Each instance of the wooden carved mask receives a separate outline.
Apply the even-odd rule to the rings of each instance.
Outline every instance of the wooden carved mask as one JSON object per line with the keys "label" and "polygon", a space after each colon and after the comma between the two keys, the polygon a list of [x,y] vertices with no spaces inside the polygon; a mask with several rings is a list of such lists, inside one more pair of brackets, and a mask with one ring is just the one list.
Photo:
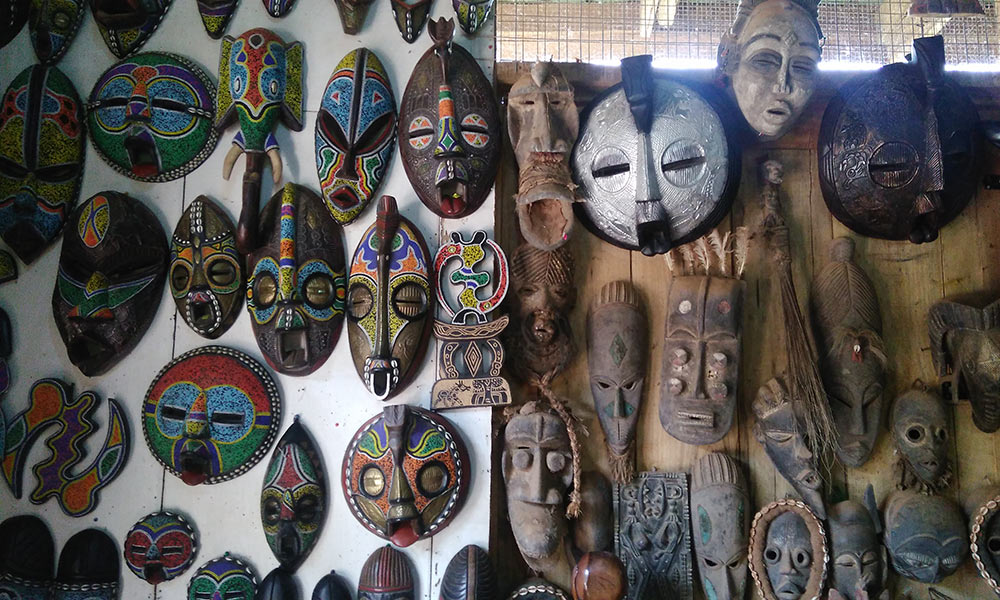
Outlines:
{"label": "wooden carved mask", "polygon": [[873,494],[865,498],[873,504],[867,507],[859,502],[848,500],[832,505],[829,510],[828,520],[831,560],[830,600],[888,600],[889,592],[886,588],[889,568],[885,549],[881,541],[881,524]]}
{"label": "wooden carved mask", "polygon": [[896,491],[890,496],[885,509],[885,543],[895,571],[905,578],[923,583],[936,583],[954,573],[969,556],[970,545],[965,519],[959,506],[947,497],[922,494],[914,490]]}
{"label": "wooden carved mask", "polygon": [[1000,594],[1000,520],[997,516],[1000,508],[1000,486],[987,485],[977,489],[969,495],[965,504],[966,510],[970,517],[969,527],[970,533],[970,547],[973,559],[979,574],[985,580],[995,593]]}
{"label": "wooden carved mask", "polygon": [[239,0],[197,0],[198,9],[205,29],[209,36],[213,39],[217,39],[221,38],[227,27],[229,22],[237,7]]}
{"label": "wooden carved mask", "polygon": [[895,400],[890,413],[890,427],[898,456],[896,485],[900,490],[914,487],[920,491],[943,491],[951,482],[952,470],[948,452],[949,445],[948,414],[942,398],[934,391],[918,380],[913,387]]}
{"label": "wooden carved mask", "polygon": [[47,525],[39,518],[33,515],[21,515],[6,518],[0,525],[0,593],[2,597],[23,600],[50,600],[50,589],[55,562],[55,545]]}
{"label": "wooden carved mask", "polygon": [[113,54],[120,59],[124,58],[137,51],[156,30],[170,6],[172,0],[89,0],[92,12],[102,37]]}
{"label": "wooden carved mask", "polygon": [[67,540],[61,551],[55,580],[52,585],[50,600],[76,600],[83,597],[89,600],[115,600],[119,599],[120,556],[116,542],[102,530],[91,528],[77,532]]}
{"label": "wooden carved mask", "polygon": [[827,576],[829,556],[826,534],[822,521],[802,502],[793,500],[779,500],[766,506],[758,512],[752,523],[749,549],[751,574],[760,593],[764,600],[818,600],[821,596]]}
{"label": "wooden carved mask", "polygon": [[737,461],[724,454],[712,453],[702,457],[692,471],[690,506],[692,533],[698,570],[706,597],[718,600],[743,600],[746,585],[748,562],[747,548],[750,520],[749,511],[751,507],[748,488],[742,467]]}
{"label": "wooden carved mask", "polygon": [[56,64],[68,49],[85,17],[86,0],[31,0],[28,6],[28,25],[31,42],[40,64],[50,66]]}
{"label": "wooden carved mask", "polygon": [[363,25],[370,6],[375,0],[335,0],[336,5],[342,25],[343,31],[348,34],[354,35],[358,33]]}
{"label": "wooden carved mask", "polygon": [[126,565],[136,576],[152,585],[156,585],[180,576],[191,566],[198,549],[197,535],[189,523],[182,516],[169,512],[157,512],[149,514],[134,524],[126,535],[124,554]]}
{"label": "wooden carved mask", "polygon": [[386,544],[372,553],[363,565],[358,585],[357,600],[412,600],[415,595],[415,590],[411,564],[405,554]]}
{"label": "wooden carved mask", "polygon": [[291,571],[286,570],[282,565],[273,569],[258,585],[254,600],[300,600],[299,588]]}
{"label": "wooden carved mask", "polygon": [[496,600],[498,595],[497,576],[488,553],[480,547],[473,545],[467,545],[457,552],[448,563],[441,581],[440,600]]}
{"label": "wooden carved mask", "polygon": [[311,600],[353,600],[350,590],[342,577],[332,570],[331,572],[324,576],[319,580],[314,588],[312,595]]}
{"label": "wooden carved mask", "polygon": [[254,600],[257,587],[257,578],[250,566],[243,561],[227,553],[225,555],[212,560],[202,565],[189,582],[187,590],[187,600],[199,600],[221,598],[228,600]]}

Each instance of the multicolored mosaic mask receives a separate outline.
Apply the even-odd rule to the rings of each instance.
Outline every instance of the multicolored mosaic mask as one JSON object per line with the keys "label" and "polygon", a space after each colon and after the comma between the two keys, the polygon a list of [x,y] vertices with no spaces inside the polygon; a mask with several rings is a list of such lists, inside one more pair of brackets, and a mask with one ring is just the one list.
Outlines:
{"label": "multicolored mosaic mask", "polygon": [[495,0],[451,0],[460,26],[465,33],[470,36],[474,35],[479,29],[490,17],[493,11],[493,7]]}
{"label": "multicolored mosaic mask", "polygon": [[161,52],[147,52],[133,56],[114,65],[99,78],[92,91],[88,103],[88,124],[92,140],[99,155],[118,172],[140,181],[161,182],[177,179],[196,169],[214,150],[219,134],[213,129],[215,85],[202,69],[182,56]]}
{"label": "multicolored mosaic mask", "polygon": [[105,191],[95,195],[76,208],[70,216],[68,229],[64,237],[52,303],[55,320],[71,362],[86,376],[95,376],[105,372],[128,354],[147,330],[160,303],[168,259],[168,250],[165,232],[154,214],[138,200],[117,192]]}
{"label": "multicolored mosaic mask", "polygon": [[330,216],[319,197],[305,187],[287,183],[284,188],[276,193],[263,209],[259,237],[268,241],[247,257],[250,274],[247,284],[247,305],[258,346],[270,366],[281,373],[298,376],[310,374],[326,361],[339,338],[344,315],[346,288],[346,270],[342,229]]}
{"label": "multicolored mosaic mask", "polygon": [[276,437],[281,413],[280,396],[272,378],[260,363],[244,353],[222,346],[206,346],[188,352],[173,360],[161,370],[146,393],[143,410],[143,433],[151,453],[171,473],[190,485],[218,483],[232,479],[249,470],[267,454]]}
{"label": "multicolored mosaic mask", "polygon": [[315,127],[316,164],[324,199],[330,212],[339,223],[348,224],[356,219],[375,195],[389,167],[396,145],[395,130],[397,117],[395,100],[388,75],[378,56],[366,48],[360,48],[346,55],[337,66],[324,91]]}
{"label": "multicolored mosaic mask", "polygon": [[406,42],[413,43],[420,34],[429,15],[432,0],[391,0],[391,7],[398,28]]}
{"label": "multicolored mosaic mask", "polygon": [[229,23],[238,5],[239,0],[197,0],[198,9],[205,29],[209,36],[213,39],[217,39],[221,38]]}
{"label": "multicolored mosaic mask", "polygon": [[370,6],[375,0],[335,0],[336,6],[341,20],[343,31],[348,34],[353,35],[357,34],[363,25]]}
{"label": "multicolored mosaic mask", "polygon": [[970,539],[967,533],[965,519],[959,506],[948,497],[922,494],[914,490],[896,491],[890,496],[885,508],[885,529],[884,542],[890,556],[894,570],[904,578],[923,583],[936,583],[956,572],[961,564],[968,558],[970,550]]}
{"label": "multicolored mosaic mask", "polygon": [[256,249],[257,220],[261,178],[265,153],[270,160],[274,184],[281,180],[282,165],[273,131],[280,117],[286,126],[296,132],[302,129],[303,98],[302,94],[303,48],[300,42],[285,43],[277,34],[263,28],[248,30],[237,38],[228,35],[223,38],[219,69],[219,88],[216,101],[215,128],[221,130],[238,120],[240,128],[224,161],[223,176],[228,180],[236,160],[242,153],[248,155],[243,182],[243,203],[237,230],[237,247],[242,254],[248,254]]}
{"label": "multicolored mosaic mask", "polygon": [[4,47],[17,36],[27,20],[29,7],[29,0],[4,0],[0,5],[0,48]]}
{"label": "multicolored mosaic mask", "polygon": [[349,444],[343,461],[342,476],[345,497],[355,517],[372,533],[401,547],[406,547],[418,540],[432,536],[446,526],[462,507],[468,492],[471,470],[465,444],[455,427],[438,414],[420,408],[403,405],[391,405],[362,425]]}
{"label": "multicolored mosaic mask", "polygon": [[408,179],[424,205],[443,218],[461,218],[477,210],[491,190],[497,172],[501,144],[498,110],[492,87],[473,57],[461,46],[453,43],[454,21],[442,19],[429,23],[428,28],[434,44],[419,60],[412,73],[403,96],[400,114],[399,145]]}
{"label": "multicolored mosaic mask", "polygon": [[113,54],[121,59],[137,51],[155,31],[164,17],[172,0],[89,0],[92,12],[102,37]]}
{"label": "multicolored mosaic mask", "polygon": [[217,599],[232,600],[254,600],[257,587],[257,577],[249,565],[243,561],[227,553],[223,556],[212,560],[201,566],[189,582],[187,590],[187,600],[213,600]]}
{"label": "multicolored mosaic mask", "polygon": [[231,220],[221,207],[206,196],[198,196],[183,213],[172,235],[168,284],[179,314],[196,333],[210,339],[218,338],[230,327],[238,314],[244,291],[243,270],[243,258],[235,248],[235,228]]}
{"label": "multicolored mosaic mask", "polygon": [[48,600],[55,562],[55,551],[53,539],[46,523],[34,515],[20,515],[5,519],[0,525],[0,597],[21,600]]}
{"label": "multicolored mosaic mask", "polygon": [[294,5],[296,0],[262,0],[262,3],[270,16],[276,18],[281,18],[287,15]]}
{"label": "multicolored mosaic mask", "polygon": [[68,49],[84,19],[86,0],[31,0],[28,9],[28,24],[31,42],[39,62],[43,65],[55,65]]}
{"label": "multicolored mosaic mask", "polygon": [[748,487],[742,466],[734,459],[722,453],[711,453],[700,458],[692,472],[690,504],[692,532],[698,572],[706,597],[715,600],[743,600],[747,577],[748,559],[747,552],[751,506]]}
{"label": "multicolored mosaic mask", "polygon": [[415,596],[415,588],[411,563],[404,553],[386,545],[372,553],[363,566],[358,585],[358,600],[409,600]]}
{"label": "multicolored mosaic mask", "polygon": [[135,575],[154,586],[182,575],[191,565],[197,553],[198,545],[196,533],[189,523],[182,517],[174,513],[164,511],[149,514],[134,524],[126,535],[124,554],[126,564]]}
{"label": "multicolored mosaic mask", "polygon": [[429,316],[432,293],[429,256],[423,237],[414,224],[398,214],[394,197],[384,196],[380,199],[376,222],[364,233],[352,259],[349,283],[348,329],[351,352],[357,372],[371,393],[383,401],[401,390],[415,373],[425,352],[431,323]]}
{"label": "multicolored mosaic mask", "polygon": [[42,253],[62,231],[64,223],[78,198],[83,169],[85,137],[83,105],[71,81],[58,68],[36,65],[26,69],[16,76],[5,93],[0,114],[0,235],[23,262],[30,263]]}
{"label": "multicolored mosaic mask", "polygon": [[326,515],[326,493],[325,475],[319,453],[308,431],[297,419],[279,440],[265,474],[261,498],[261,518],[267,543],[284,570],[294,571],[310,553],[322,529]]}

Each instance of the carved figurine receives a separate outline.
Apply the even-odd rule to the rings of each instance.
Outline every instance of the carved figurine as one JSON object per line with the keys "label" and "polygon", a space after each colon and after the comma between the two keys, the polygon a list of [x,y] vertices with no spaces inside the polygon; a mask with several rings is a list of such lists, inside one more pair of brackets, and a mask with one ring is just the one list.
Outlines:
{"label": "carved figurine", "polygon": [[4,0],[0,5],[0,48],[4,47],[17,36],[23,27],[28,17],[29,7],[29,0]]}
{"label": "carved figurine", "polygon": [[149,327],[159,306],[168,262],[168,249],[166,235],[156,216],[141,202],[119,192],[105,191],[93,196],[75,209],[70,215],[62,246],[52,300],[54,318],[70,360],[84,375],[95,376],[104,373],[129,354]]}
{"label": "carved figurine", "polygon": [[[0,235],[13,252],[25,263],[31,263],[58,237],[79,196],[85,153],[84,107],[72,83],[58,68],[35,65],[20,72],[5,91],[0,117],[0,155]],[[16,279],[16,264],[12,259],[10,265]]]}
{"label": "carved figurine", "polygon": [[[441,246],[435,257],[436,284],[438,303],[451,318],[450,322],[435,320],[433,326],[435,335],[439,340],[438,377],[431,392],[431,407],[436,410],[464,407],[506,405],[512,401],[510,386],[501,375],[504,358],[504,349],[499,337],[509,323],[509,316],[505,315],[493,321],[488,321],[488,315],[498,307],[506,295],[509,285],[509,272],[506,254],[496,242],[487,238],[486,232],[478,231],[467,241],[459,232],[452,232],[450,242]],[[487,258],[493,262],[493,272],[477,269]]]}
{"label": "carved figurine", "polygon": [[877,296],[873,284],[865,272],[853,261],[854,243],[849,237],[835,239],[830,249],[830,261],[814,279],[811,294],[811,315],[820,351],[820,371],[830,405],[837,436],[837,456],[845,466],[856,468],[862,466],[871,456],[881,425],[887,360],[881,335],[882,325]]}
{"label": "carved figurine", "polygon": [[515,588],[508,597],[507,600],[570,600],[570,596],[557,586],[549,582],[539,578],[532,578]]}
{"label": "carved figurine", "polygon": [[257,578],[251,567],[243,561],[227,553],[222,556],[209,561],[200,567],[188,584],[187,593],[187,600],[199,600],[218,597],[227,600],[254,600],[257,587]]}
{"label": "carved figurine", "polygon": [[444,572],[440,588],[440,600],[496,600],[498,595],[497,575],[487,552],[478,546],[468,545],[459,550],[449,562]]}
{"label": "carved figurine", "polygon": [[89,0],[92,13],[101,35],[109,49],[117,58],[122,59],[138,51],[155,31],[166,14],[173,0],[155,0],[139,1],[131,0],[124,2],[116,0]]}
{"label": "carved figurine", "polygon": [[58,3],[41,0],[31,0],[28,4],[28,26],[32,45],[40,64],[48,66],[55,65],[63,56],[74,39],[85,17],[86,0],[68,0]]}
{"label": "carved figurine", "polygon": [[306,187],[288,183],[274,194],[262,210],[258,234],[259,246],[248,256],[247,307],[258,346],[269,365],[280,373],[297,376],[309,375],[325,363],[339,339],[345,312],[346,276],[345,252],[342,229],[330,216],[319,197]]}
{"label": "carved figurine", "polygon": [[343,578],[336,573],[336,571],[331,571],[330,573],[322,577],[317,583],[311,596],[311,600],[353,600],[349,589]]}
{"label": "carved figurine", "polygon": [[387,544],[373,552],[364,563],[359,580],[357,596],[358,600],[406,600],[414,598],[415,590],[411,564],[406,555]]}
{"label": "carved figurine", "polygon": [[475,35],[480,28],[491,16],[493,12],[495,0],[452,0],[453,5],[459,25],[466,35],[471,36]]}
{"label": "carved figurine", "polygon": [[983,151],[978,113],[970,97],[954,79],[945,75],[944,42],[940,36],[914,39],[911,62],[888,65],[869,75],[863,75],[845,84],[828,104],[819,130],[818,149],[820,184],[829,210],[840,222],[861,235],[920,243],[936,240],[939,229],[955,218],[975,195],[983,162]]}
{"label": "carved figurine", "polygon": [[327,208],[336,220],[343,225],[353,222],[375,196],[391,163],[396,144],[395,130],[397,123],[396,104],[389,77],[379,57],[368,48],[359,48],[345,55],[335,68],[323,94],[315,128],[315,152],[318,176]]}
{"label": "carved figurine", "polygon": [[743,467],[734,459],[722,453],[711,453],[700,458],[692,470],[690,502],[692,536],[694,540],[694,552],[705,597],[717,600],[743,600],[746,585],[748,560],[747,553],[751,503]]}
{"label": "carved figurine", "polygon": [[68,539],[61,551],[55,579],[52,584],[51,600],[74,600],[81,598],[100,600],[118,600],[118,583],[120,576],[120,560],[117,544],[108,534],[101,530],[92,528],[80,531]]}
{"label": "carved figurine", "polygon": [[754,517],[750,533],[750,570],[758,591],[764,600],[819,600],[823,591],[827,575],[829,556],[826,535],[822,521],[801,501],[786,499],[773,502],[761,509]]}
{"label": "carved figurine", "polygon": [[970,549],[977,571],[995,593],[1000,597],[1000,520],[997,516],[1000,505],[1000,486],[986,485],[974,490],[967,498],[965,504],[966,512],[969,516]]}
{"label": "carved figurine", "polygon": [[722,440],[732,427],[737,401],[745,282],[741,279],[747,255],[748,241],[747,229],[742,228],[720,235],[716,229],[691,244],[682,246],[669,254],[667,264],[672,274],[668,291],[661,393],[659,412],[661,426],[673,437],[688,444],[707,445]]}
{"label": "carved figurine", "polygon": [[187,325],[202,337],[214,340],[226,332],[236,319],[244,296],[244,258],[236,249],[234,224],[222,207],[204,195],[196,197],[182,215],[175,228],[171,239],[168,284],[179,314]]}
{"label": "carved figurine", "polygon": [[928,318],[932,358],[940,376],[953,375],[951,390],[958,397],[969,397],[971,404],[974,424],[983,432],[991,433],[1000,428],[1000,299],[982,307],[951,301],[938,302],[931,307]]}
{"label": "carved figurine", "polygon": [[287,570],[284,567],[280,566],[271,571],[259,584],[254,596],[254,600],[300,600],[298,586],[291,572]]}
{"label": "carved figurine", "polygon": [[594,234],[614,245],[652,256],[696,239],[707,233],[728,213],[738,186],[741,166],[740,151],[730,135],[722,106],[707,89],[698,89],[652,72],[650,54],[622,59],[622,82],[595,98],[584,112],[579,140],[573,152],[572,161],[575,181],[579,184],[577,214]]}
{"label": "carved figurine", "polygon": [[625,566],[629,583],[628,600],[651,598],[666,600],[692,600],[693,594],[689,506],[687,474],[654,472],[641,472],[636,479],[624,486],[616,486],[615,507],[616,518],[615,553]]}
{"label": "carved figurine", "polygon": [[563,245],[568,239],[573,229],[574,221],[572,206],[576,199],[569,164],[572,150],[579,134],[579,116],[574,100],[573,88],[559,68],[550,62],[536,62],[531,69],[516,81],[508,94],[507,118],[509,135],[519,169],[518,191],[515,197],[517,215],[521,234],[528,243],[540,250],[551,251]]}
{"label": "carved figurine", "polygon": [[143,433],[151,453],[168,471],[189,485],[212,484],[230,480],[249,470],[267,454],[276,437],[280,425],[281,402],[276,385],[264,367],[249,355],[222,346],[205,346],[183,354],[167,364],[150,384],[143,406]]}
{"label": "carved figurine", "polygon": [[124,547],[124,556],[127,567],[138,577],[154,586],[180,576],[190,567],[198,551],[198,540],[195,530],[182,516],[168,511],[161,511],[147,515],[134,524],[126,535]]}
{"label": "carved figurine", "polygon": [[924,19],[931,18],[949,18],[959,16],[970,16],[983,15],[985,12],[979,0],[913,0],[907,12],[907,16]]}
{"label": "carved figurine", "polygon": [[[422,203],[441,218],[458,218],[468,216],[477,210],[490,192],[498,169],[501,144],[498,109],[492,87],[475,60],[462,46],[453,43],[454,20],[444,18],[429,23],[428,28],[434,44],[421,57],[414,68],[403,95],[399,118],[398,141],[407,177]],[[394,0],[395,5],[406,0]]]}
{"label": "carved figurine", "polygon": [[464,441],[455,426],[436,413],[423,409],[402,404],[388,406],[360,427],[347,447],[342,466],[343,494],[355,518],[370,532],[400,547],[406,547],[418,540],[432,536],[448,525],[462,507],[468,493],[472,470]]}
{"label": "carved figurine", "polygon": [[432,0],[391,0],[391,7],[396,24],[404,40],[409,43],[413,43],[420,34],[430,12]]}
{"label": "carved figurine", "polygon": [[871,485],[869,485],[865,497],[866,505],[850,500],[840,502],[830,507],[828,517],[831,560],[829,600],[889,600],[890,592],[887,586],[889,568],[885,549],[881,542],[882,526]]}
{"label": "carved figurine", "polygon": [[582,556],[579,562],[574,566],[572,578],[572,594],[574,600],[620,600],[627,595],[628,587],[624,566],[615,555],[607,552],[588,552]]}
{"label": "carved figurine", "polygon": [[338,11],[344,32],[351,35],[356,35],[360,30],[363,25],[370,6],[375,0],[334,0]]}
{"label": "carved figurine", "polygon": [[936,583],[955,572],[969,555],[970,545],[965,522],[961,509],[954,501],[946,497],[922,494],[914,490],[896,491],[890,496],[885,508],[885,533],[884,540],[895,571],[904,578],[923,583]]}
{"label": "carved figurine", "polygon": [[898,457],[894,472],[894,476],[897,490],[913,488],[923,493],[940,492],[949,487],[952,476],[952,468],[948,453],[949,441],[948,417],[947,410],[940,396],[918,379],[910,389],[895,400],[890,413],[890,428]]}
{"label": "carved figurine", "polygon": [[197,0],[197,4],[203,25],[208,35],[213,39],[220,39],[228,26],[229,22],[238,6],[239,0]]}
{"label": "carved figurine", "polygon": [[55,564],[55,553],[54,542],[47,525],[39,518],[33,515],[7,517],[0,525],[0,596],[22,600],[48,600]]}
{"label": "carved figurine", "polygon": [[216,101],[215,128],[221,131],[238,120],[240,128],[224,161],[223,176],[228,181],[237,158],[246,153],[246,166],[243,179],[242,207],[237,227],[237,247],[242,254],[250,254],[257,246],[257,215],[265,153],[269,160],[275,185],[281,180],[282,164],[274,131],[279,116],[286,127],[296,132],[302,129],[303,94],[302,87],[304,50],[300,42],[285,43],[276,33],[263,28],[254,28],[237,37],[227,36],[223,38],[219,67],[219,87]]}
{"label": "carved figurine", "polygon": [[365,231],[351,261],[348,289],[348,330],[351,352],[357,373],[369,391],[381,400],[386,400],[404,388],[415,374],[420,365],[426,348],[432,321],[431,311],[432,291],[430,256],[422,234],[412,222],[400,215],[393,196],[383,196],[379,202],[376,222]]}

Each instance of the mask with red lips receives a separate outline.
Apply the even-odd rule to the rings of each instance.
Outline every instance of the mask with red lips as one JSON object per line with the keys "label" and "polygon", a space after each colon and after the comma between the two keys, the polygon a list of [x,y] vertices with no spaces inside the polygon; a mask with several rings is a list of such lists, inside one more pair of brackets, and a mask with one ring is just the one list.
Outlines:
{"label": "mask with red lips", "polygon": [[159,512],[146,515],[132,527],[126,537],[124,555],[127,566],[138,577],[154,586],[180,576],[190,567],[198,550],[197,537],[193,528],[179,515],[168,512]]}

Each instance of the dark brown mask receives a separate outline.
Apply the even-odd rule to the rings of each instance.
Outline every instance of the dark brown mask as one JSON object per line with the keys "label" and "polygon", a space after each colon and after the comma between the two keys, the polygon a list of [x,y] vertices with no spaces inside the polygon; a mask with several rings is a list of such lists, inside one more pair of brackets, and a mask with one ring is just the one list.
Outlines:
{"label": "dark brown mask", "polygon": [[848,500],[830,506],[828,523],[830,540],[831,566],[831,600],[835,600],[834,592],[840,594],[838,600],[884,600],[889,600],[886,588],[888,569],[886,552],[881,542],[881,528],[876,507]]}
{"label": "dark brown mask", "polygon": [[980,576],[985,579],[994,592],[1000,595],[1000,521],[997,517],[1000,507],[1000,486],[987,485],[973,491],[968,497],[964,504],[966,511],[969,516],[970,544],[973,559]]}
{"label": "dark brown mask", "polygon": [[690,504],[692,532],[699,575],[706,597],[718,600],[743,600],[746,585],[748,561],[747,550],[750,516],[748,511],[751,507],[748,489],[742,466],[726,454],[712,453],[702,457],[693,469]]}
{"label": "dark brown mask", "polygon": [[940,396],[918,380],[911,389],[896,399],[890,412],[890,426],[898,456],[896,488],[901,489],[915,488],[919,491],[943,491],[950,483],[952,472],[948,451],[950,437],[947,410]]}
{"label": "dark brown mask", "polygon": [[923,583],[936,583],[955,572],[968,557],[970,544],[965,521],[960,508],[954,501],[946,497],[921,494],[913,490],[894,492],[888,500],[885,511],[885,543],[895,571],[905,578]]}
{"label": "dark brown mask", "polygon": [[764,600],[817,600],[822,592],[827,572],[828,550],[825,530],[822,523],[806,505],[799,501],[786,499],[773,502],[760,510],[753,520],[749,548],[751,573]]}
{"label": "dark brown mask", "polygon": [[411,563],[405,554],[386,544],[370,555],[363,566],[359,580],[357,595],[358,600],[411,600],[415,595],[415,585],[413,579]]}
{"label": "dark brown mask", "polygon": [[348,34],[354,35],[358,33],[363,25],[369,9],[374,0],[335,0],[338,12],[341,20],[343,31]]}
{"label": "dark brown mask", "polygon": [[446,567],[441,583],[440,600],[494,600],[498,597],[497,588],[497,576],[487,552],[478,546],[472,545],[467,545],[454,555]]}

